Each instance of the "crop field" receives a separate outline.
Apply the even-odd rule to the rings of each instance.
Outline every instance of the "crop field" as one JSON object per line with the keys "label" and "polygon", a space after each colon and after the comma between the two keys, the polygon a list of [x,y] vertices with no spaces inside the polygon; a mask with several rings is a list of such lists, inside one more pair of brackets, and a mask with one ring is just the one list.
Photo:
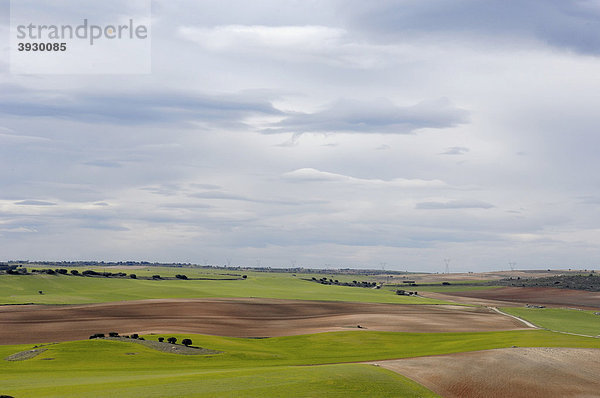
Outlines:
{"label": "crop field", "polygon": [[[371,396],[434,396],[421,387],[393,373],[371,365],[346,363],[443,354],[508,347],[515,345],[526,347],[597,347],[597,340],[578,336],[560,335],[546,331],[514,331],[480,333],[424,334],[373,332],[342,332],[260,339],[245,339],[198,335],[173,335],[178,338],[191,337],[195,345],[223,352],[222,354],[193,356],[164,353],[133,343],[99,340],[74,341],[46,346],[47,350],[34,358],[23,361],[2,361],[0,365],[3,393],[16,396],[39,397],[74,397],[199,396],[312,396],[322,394],[329,396],[359,396],[366,393]],[[31,345],[1,346],[0,356],[6,357],[16,352],[32,349]],[[146,336],[146,339],[157,339],[159,335]]]}
{"label": "crop field", "polygon": [[527,320],[540,327],[552,330],[595,336],[600,336],[600,315],[594,315],[599,311],[588,311],[572,309],[548,308],[515,308],[510,307],[501,309],[505,312]]}
{"label": "crop field", "polygon": [[399,296],[388,290],[341,286],[326,285],[304,280],[284,274],[267,274],[259,276],[250,276],[246,279],[234,280],[137,280],[116,278],[91,277],[56,275],[8,275],[0,276],[0,304],[38,303],[43,304],[73,304],[167,298],[237,297],[252,297],[306,300],[317,300],[408,304],[427,304],[444,303],[442,301],[418,297]]}

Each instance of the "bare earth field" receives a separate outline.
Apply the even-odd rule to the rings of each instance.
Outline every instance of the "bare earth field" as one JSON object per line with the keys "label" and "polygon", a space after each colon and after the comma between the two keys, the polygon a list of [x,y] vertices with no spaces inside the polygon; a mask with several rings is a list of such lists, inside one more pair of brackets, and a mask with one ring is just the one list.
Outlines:
{"label": "bare earth field", "polygon": [[[519,287],[503,287],[503,288],[484,290],[457,292],[447,292],[442,295],[433,295],[425,293],[424,296],[438,298],[446,300],[463,302],[476,303],[486,305],[498,305],[493,301],[501,301],[503,305],[507,303],[536,304],[551,306],[567,306],[588,309],[600,308],[600,292],[592,292],[580,290],[575,290],[555,288]],[[466,300],[461,300],[458,298],[469,298]]]}
{"label": "bare earth field", "polygon": [[443,397],[490,397],[525,397],[529,398],[544,397],[598,397],[600,390],[600,350],[565,348],[509,348],[438,356],[374,362],[380,366],[395,371],[420,383]]}
{"label": "bare earth field", "polygon": [[86,339],[92,334],[114,331],[124,334],[137,333],[192,333],[242,337],[269,337],[357,329],[357,324],[367,330],[406,332],[466,332],[511,330],[528,328],[519,321],[483,308],[446,305],[405,305],[240,298],[242,299],[163,299],[80,305],[22,305],[0,306],[0,338],[3,344],[42,343]]}

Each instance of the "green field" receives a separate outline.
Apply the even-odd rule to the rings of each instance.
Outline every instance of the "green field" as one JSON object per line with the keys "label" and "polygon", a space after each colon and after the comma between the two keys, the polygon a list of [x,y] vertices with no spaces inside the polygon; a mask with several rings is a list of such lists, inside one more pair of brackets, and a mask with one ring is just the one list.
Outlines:
{"label": "green field", "polygon": [[502,311],[519,317],[529,321],[538,326],[546,329],[592,336],[600,336],[600,315],[594,315],[594,311],[587,311],[571,309],[543,308],[544,309],[528,308],[502,308]]}
{"label": "green field", "polygon": [[[221,352],[220,354],[190,356],[165,353],[136,343],[101,340],[74,341],[44,346],[47,350],[36,357],[23,361],[3,361],[10,355],[31,349],[32,345],[0,346],[0,393],[20,397],[125,397],[436,397],[433,393],[407,378],[379,367],[358,362],[435,355],[509,347],[571,347],[600,348],[599,339],[538,330],[476,333],[395,333],[364,330],[259,339],[248,339],[201,335],[173,335],[180,340],[190,336],[195,345]],[[142,276],[186,274],[189,278],[207,278],[216,280],[154,280],[54,275],[0,275],[0,303],[9,304],[39,303],[48,304],[90,303],[161,298],[246,297],[408,304],[439,304],[443,301],[395,295],[393,290],[324,285],[303,279],[312,276],[286,273],[232,272],[247,275],[248,279],[222,280],[234,276],[220,270],[151,267],[147,269],[125,270]],[[547,328],[591,335],[597,335],[599,317],[588,311],[553,310],[534,310],[519,308],[503,309]],[[429,291],[458,291],[493,287],[427,286]],[[369,279],[361,276],[327,274],[340,281]],[[146,340],[157,340],[160,335],[149,335]],[[316,274],[317,280],[326,274]],[[406,287],[417,291],[421,287]]]}
{"label": "green field", "polygon": [[[70,276],[60,275],[0,275],[0,304],[19,304],[28,303],[51,304],[75,304],[165,298],[245,297],[252,297],[309,300],[320,300],[380,303],[417,304],[438,304],[444,302],[436,300],[423,298],[399,296],[388,290],[328,285],[324,285],[294,277],[289,274],[264,273],[257,275],[249,274],[246,280],[141,280],[114,278]],[[37,291],[43,291],[42,296]]]}
{"label": "green field", "polygon": [[[362,397],[435,396],[420,386],[396,374],[371,365],[343,363],[432,355],[516,346],[573,347],[598,348],[598,339],[589,338],[537,330],[504,332],[431,334],[376,332],[342,332],[260,339],[246,339],[199,335],[189,335],[196,345],[224,352],[209,356],[184,356],[160,352],[134,343],[100,340],[75,341],[47,346],[47,351],[32,359],[16,362],[0,361],[1,393],[24,397],[190,397],[244,396],[249,397],[295,396]],[[31,349],[31,345],[0,346],[0,357],[6,357],[16,352]],[[159,336],[146,336],[153,340]]]}

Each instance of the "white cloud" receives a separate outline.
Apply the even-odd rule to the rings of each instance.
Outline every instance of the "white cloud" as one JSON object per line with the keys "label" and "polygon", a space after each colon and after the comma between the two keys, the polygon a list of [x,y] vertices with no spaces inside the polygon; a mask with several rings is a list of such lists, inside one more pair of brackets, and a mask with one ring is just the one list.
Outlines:
{"label": "white cloud", "polygon": [[331,182],[352,184],[378,186],[385,186],[403,188],[438,188],[446,185],[443,181],[437,180],[406,179],[400,178],[391,179],[391,180],[357,178],[345,175],[322,171],[311,168],[302,168],[284,174],[283,177],[288,180],[299,182]]}

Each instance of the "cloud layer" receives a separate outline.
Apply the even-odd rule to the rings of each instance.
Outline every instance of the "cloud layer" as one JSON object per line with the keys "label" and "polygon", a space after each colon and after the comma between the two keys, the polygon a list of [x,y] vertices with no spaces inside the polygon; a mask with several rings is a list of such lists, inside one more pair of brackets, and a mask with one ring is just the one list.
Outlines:
{"label": "cloud layer", "polygon": [[[600,6],[597,1],[571,0],[533,1],[377,1],[332,0],[315,2],[154,0],[152,75],[10,75],[7,62],[0,63],[0,259],[73,259],[173,261],[241,265],[332,267],[381,267],[418,271],[444,271],[444,258],[451,258],[453,271],[501,269],[516,261],[522,268],[597,267],[600,258],[597,204],[600,193],[597,94],[600,90]],[[8,40],[9,9],[0,8],[0,35]],[[39,5],[39,15],[52,15],[56,6]],[[89,11],[102,21],[103,7],[97,4]],[[1,60],[8,60],[8,48],[0,46]]]}

